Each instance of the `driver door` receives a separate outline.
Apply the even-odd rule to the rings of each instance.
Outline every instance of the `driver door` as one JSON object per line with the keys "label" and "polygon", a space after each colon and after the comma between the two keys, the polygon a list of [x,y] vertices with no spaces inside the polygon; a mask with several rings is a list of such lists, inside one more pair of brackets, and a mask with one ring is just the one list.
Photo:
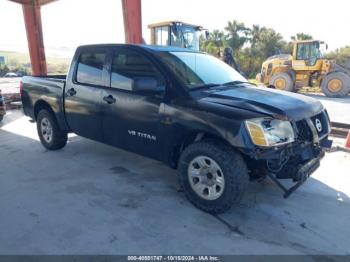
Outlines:
{"label": "driver door", "polygon": [[[160,109],[164,99],[165,87],[165,79],[143,52],[130,48],[120,47],[113,50],[111,56],[109,69],[110,77],[110,87],[103,89],[102,98],[110,97],[114,99],[102,103],[103,118],[102,122],[104,139],[105,143],[109,144],[149,157],[157,159],[161,159],[162,153],[162,147],[164,136],[161,131],[160,114]],[[162,92],[155,94],[139,93],[133,90],[133,80],[138,77],[152,77],[157,79],[159,88]]]}

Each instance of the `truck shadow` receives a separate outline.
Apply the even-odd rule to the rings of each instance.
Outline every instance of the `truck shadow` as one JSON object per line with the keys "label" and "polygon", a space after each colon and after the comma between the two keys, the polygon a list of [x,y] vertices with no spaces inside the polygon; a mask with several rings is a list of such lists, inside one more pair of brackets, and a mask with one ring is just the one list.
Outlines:
{"label": "truck shadow", "polygon": [[[22,184],[39,192],[44,191],[49,187],[55,194],[55,201],[50,202],[50,196],[42,198],[32,197],[24,191],[20,193],[25,197],[28,206],[40,204],[43,208],[50,205],[50,209],[59,211],[59,216],[66,215],[72,219],[70,228],[80,227],[81,220],[75,220],[69,212],[82,212],[86,217],[99,215],[114,217],[118,221],[132,220],[141,236],[147,238],[150,233],[153,238],[164,237],[170,224],[173,229],[185,225],[189,240],[196,235],[210,234],[214,237],[224,237],[233,248],[236,241],[255,241],[275,247],[288,247],[297,252],[312,254],[349,254],[350,246],[348,239],[350,232],[350,198],[346,195],[312,177],[288,199],[283,199],[280,190],[268,180],[258,183],[252,181],[242,202],[223,215],[213,216],[198,210],[185,200],[184,194],[178,188],[175,171],[156,161],[78,137],[71,137],[70,142],[64,150],[52,152],[45,150],[38,141],[0,129],[0,149],[1,155],[0,166],[7,171],[2,173],[2,177],[9,175],[18,183],[18,190],[23,190]],[[85,208],[80,210],[69,209],[70,204],[75,208],[81,204]],[[61,211],[61,201],[66,201],[67,209]],[[184,237],[174,234],[174,238],[177,242]],[[224,230],[213,233],[215,228],[223,228]],[[21,159],[23,164],[18,166],[16,159]],[[63,163],[58,169],[55,163]],[[61,194],[63,200],[56,199]],[[7,194],[16,194],[15,190]],[[43,169],[51,172],[42,173]],[[132,230],[131,235],[137,234]],[[151,227],[152,232],[147,229]]]}

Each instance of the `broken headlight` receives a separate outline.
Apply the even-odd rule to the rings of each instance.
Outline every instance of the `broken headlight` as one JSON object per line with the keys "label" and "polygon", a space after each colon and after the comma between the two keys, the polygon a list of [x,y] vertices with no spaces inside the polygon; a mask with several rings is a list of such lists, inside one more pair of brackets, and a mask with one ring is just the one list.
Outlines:
{"label": "broken headlight", "polygon": [[252,140],[255,145],[262,146],[266,147],[277,146],[293,142],[295,141],[294,131],[290,122],[276,119],[266,118],[258,118],[256,119],[252,119],[245,121],[245,125]]}

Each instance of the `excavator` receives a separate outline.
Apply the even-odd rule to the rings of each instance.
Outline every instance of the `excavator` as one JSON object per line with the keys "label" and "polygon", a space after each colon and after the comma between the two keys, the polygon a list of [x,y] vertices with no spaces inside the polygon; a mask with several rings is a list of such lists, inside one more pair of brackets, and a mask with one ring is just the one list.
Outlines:
{"label": "excavator", "polygon": [[298,40],[293,43],[293,55],[285,54],[276,55],[268,58],[262,65],[261,73],[257,75],[256,79],[260,82],[267,86],[273,87],[277,89],[289,91],[295,91],[300,88],[306,86],[319,86],[324,94],[328,97],[342,97],[347,96],[350,92],[350,67],[337,64],[335,60],[324,59],[322,50],[327,50],[328,46],[325,42],[317,40]]}

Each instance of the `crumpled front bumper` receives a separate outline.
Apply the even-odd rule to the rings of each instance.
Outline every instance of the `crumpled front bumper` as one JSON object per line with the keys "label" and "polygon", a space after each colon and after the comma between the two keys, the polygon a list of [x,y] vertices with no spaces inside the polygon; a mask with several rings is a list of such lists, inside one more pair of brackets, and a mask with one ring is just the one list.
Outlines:
{"label": "crumpled front bumper", "polygon": [[312,159],[300,166],[297,172],[293,178],[296,182],[292,187],[288,188],[287,188],[282,184],[279,181],[275,176],[274,174],[268,173],[267,174],[270,179],[274,181],[277,186],[281,188],[284,193],[283,198],[287,198],[306,181],[319,167],[320,165],[320,160],[324,157],[325,153],[324,151],[321,151],[318,157]]}

